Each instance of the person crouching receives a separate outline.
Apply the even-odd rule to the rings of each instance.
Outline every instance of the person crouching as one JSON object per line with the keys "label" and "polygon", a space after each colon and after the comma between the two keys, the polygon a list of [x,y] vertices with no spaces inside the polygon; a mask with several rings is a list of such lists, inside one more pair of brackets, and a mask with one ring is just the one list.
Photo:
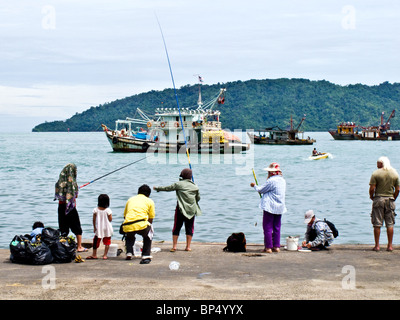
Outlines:
{"label": "person crouching", "polygon": [[319,250],[327,250],[329,245],[334,241],[334,236],[332,231],[329,227],[327,223],[317,218],[312,210],[308,210],[305,215],[304,223],[307,224],[307,230],[305,234],[305,238],[303,242],[302,241],[302,246],[316,251]]}

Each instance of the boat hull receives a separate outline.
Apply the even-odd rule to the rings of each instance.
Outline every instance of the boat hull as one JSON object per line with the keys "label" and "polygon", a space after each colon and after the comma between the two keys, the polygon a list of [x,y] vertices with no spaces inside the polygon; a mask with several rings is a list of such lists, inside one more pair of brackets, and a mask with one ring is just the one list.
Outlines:
{"label": "boat hull", "polygon": [[278,139],[270,139],[262,137],[256,135],[252,135],[248,134],[248,135],[253,142],[254,144],[269,145],[313,145],[313,143],[317,141],[313,139],[297,139],[293,140],[289,139],[282,140]]}
{"label": "boat hull", "polygon": [[[105,131],[107,138],[114,152],[141,153],[149,152],[160,153],[185,153],[185,143],[178,142],[176,143],[168,143],[156,141],[152,141],[147,139],[140,139],[132,137],[121,137],[114,135],[109,131]],[[250,149],[250,144],[234,142],[216,143],[208,143],[188,144],[187,146],[189,153],[212,154],[222,154],[241,153]]]}
{"label": "boat hull", "polygon": [[323,153],[315,156],[310,156],[310,159],[314,160],[318,160],[325,159],[329,157],[329,154],[327,153]]}
{"label": "boat hull", "polygon": [[359,139],[358,136],[359,135],[354,134],[350,133],[352,134],[343,133],[345,134],[340,134],[335,131],[329,131],[329,132],[334,139],[337,140],[355,140]]}
{"label": "boat hull", "polygon": [[152,146],[154,146],[155,142],[147,140],[134,138],[130,137],[120,137],[112,134],[108,132],[106,132],[107,139],[112,147],[113,151],[118,152],[132,152],[141,153],[145,152]]}

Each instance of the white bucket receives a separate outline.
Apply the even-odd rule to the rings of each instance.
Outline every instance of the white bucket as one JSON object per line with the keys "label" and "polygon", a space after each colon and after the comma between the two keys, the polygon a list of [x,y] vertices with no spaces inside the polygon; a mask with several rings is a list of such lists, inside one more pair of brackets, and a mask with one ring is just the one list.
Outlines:
{"label": "white bucket", "polygon": [[110,244],[108,253],[107,254],[108,257],[115,257],[117,256],[118,246],[117,244]]}
{"label": "white bucket", "polygon": [[291,237],[291,236],[286,238],[287,248],[288,251],[297,251],[298,249],[298,245],[299,237]]}

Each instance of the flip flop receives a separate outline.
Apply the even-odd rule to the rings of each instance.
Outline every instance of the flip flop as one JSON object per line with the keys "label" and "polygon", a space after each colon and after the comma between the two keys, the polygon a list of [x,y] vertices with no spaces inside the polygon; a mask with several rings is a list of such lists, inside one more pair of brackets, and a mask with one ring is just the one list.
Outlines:
{"label": "flip flop", "polygon": [[85,259],[89,260],[94,260],[99,258],[96,257],[90,256]]}
{"label": "flip flop", "polygon": [[104,255],[103,260],[108,260],[108,258],[109,257],[105,256]]}
{"label": "flip flop", "polygon": [[140,262],[140,264],[149,264],[151,261],[151,259],[147,258],[146,259],[142,259]]}
{"label": "flip flop", "polygon": [[88,252],[88,250],[89,249],[85,248],[82,250],[77,250],[77,252]]}
{"label": "flip flop", "polygon": [[170,252],[176,252],[176,249],[172,248],[171,250],[170,248]]}

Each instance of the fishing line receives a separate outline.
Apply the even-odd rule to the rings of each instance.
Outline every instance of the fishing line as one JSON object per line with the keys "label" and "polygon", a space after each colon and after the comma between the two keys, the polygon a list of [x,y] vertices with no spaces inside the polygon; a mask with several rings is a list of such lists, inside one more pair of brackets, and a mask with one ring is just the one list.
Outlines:
{"label": "fishing line", "polygon": [[[189,168],[192,170],[189,153],[187,145],[187,142],[181,114],[180,105],[179,107],[179,102],[176,90],[174,79],[171,65],[167,49],[166,43],[161,26],[161,25],[158,18],[156,14],[155,14],[159,27],[162,37],[164,45],[166,55],[170,71],[170,73],[173,85],[175,96],[177,104],[179,115],[181,125],[184,139],[185,142],[186,154],[188,158]],[[193,170],[192,172],[192,180],[194,183]]]}
{"label": "fishing line", "polygon": [[145,157],[140,159],[126,165],[108,173],[89,182],[88,182],[78,188],[80,189],[90,184],[107,176],[118,171],[123,169],[127,167],[143,160],[147,158],[147,156]]}

